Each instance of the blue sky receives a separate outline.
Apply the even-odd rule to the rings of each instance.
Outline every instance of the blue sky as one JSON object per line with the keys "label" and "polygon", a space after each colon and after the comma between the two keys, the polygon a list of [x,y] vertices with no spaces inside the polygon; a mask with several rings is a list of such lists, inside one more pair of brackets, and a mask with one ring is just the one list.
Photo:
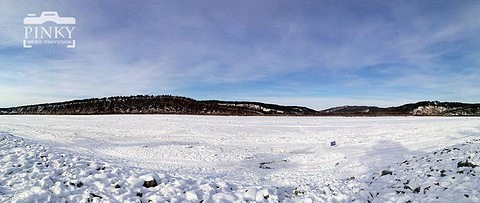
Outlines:
{"label": "blue sky", "polygon": [[[480,1],[224,1],[41,1],[7,0],[1,2],[0,35],[0,107],[117,95],[166,94],[185,96],[198,99],[245,100],[304,106],[319,109],[342,105],[366,105],[389,106],[425,100],[480,102]],[[22,48],[24,33],[23,19],[30,13],[39,13],[50,10],[57,11],[59,15],[75,17],[77,22],[73,35],[76,40],[76,49],[70,49],[60,46],[40,46],[29,49]]]}

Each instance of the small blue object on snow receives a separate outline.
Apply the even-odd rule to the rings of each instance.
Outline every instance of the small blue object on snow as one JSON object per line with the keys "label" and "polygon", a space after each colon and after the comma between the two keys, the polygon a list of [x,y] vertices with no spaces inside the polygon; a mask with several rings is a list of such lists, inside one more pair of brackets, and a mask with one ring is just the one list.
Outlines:
{"label": "small blue object on snow", "polygon": [[330,144],[332,146],[336,146],[336,141],[331,141]]}

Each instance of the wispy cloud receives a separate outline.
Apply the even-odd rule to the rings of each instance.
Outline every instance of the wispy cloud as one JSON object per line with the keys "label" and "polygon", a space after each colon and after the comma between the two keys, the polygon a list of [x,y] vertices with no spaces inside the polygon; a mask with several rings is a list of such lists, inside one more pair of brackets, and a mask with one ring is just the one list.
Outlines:
{"label": "wispy cloud", "polygon": [[[434,1],[385,3],[373,1],[358,2],[342,1],[281,2],[277,1],[242,1],[230,2],[218,1],[196,2],[171,1],[133,3],[126,1],[96,1],[76,2],[54,1],[48,3],[7,0],[0,9],[3,14],[0,23],[4,29],[0,30],[0,106],[7,106],[40,102],[42,97],[47,101],[75,98],[133,94],[182,94],[203,99],[221,99],[274,98],[280,101],[298,101],[298,105],[311,105],[314,100],[319,107],[335,106],[343,101],[369,101],[373,105],[396,104],[400,101],[432,99],[473,101],[480,96],[478,89],[480,38],[480,20],[477,13],[480,3],[474,2],[438,2]],[[35,49],[22,49],[23,18],[29,13],[39,13],[44,10],[57,10],[61,16],[74,16],[77,20],[76,36],[78,40],[77,48],[67,50],[56,47],[46,47]]]}

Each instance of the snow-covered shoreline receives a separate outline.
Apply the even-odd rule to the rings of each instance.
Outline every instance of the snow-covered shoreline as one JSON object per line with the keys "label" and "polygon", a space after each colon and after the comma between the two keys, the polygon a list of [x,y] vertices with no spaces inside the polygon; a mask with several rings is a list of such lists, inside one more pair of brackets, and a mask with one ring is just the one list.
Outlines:
{"label": "snow-covered shoreline", "polygon": [[[101,201],[108,202],[149,202],[182,202],[229,202],[281,202],[346,202],[354,200],[361,202],[412,201],[439,201],[476,202],[479,198],[477,181],[479,157],[480,118],[292,118],[171,116],[0,116],[1,163],[0,202],[30,202],[34,201],[73,202]],[[157,186],[147,188],[146,182],[154,179]],[[329,146],[330,140],[336,140],[339,146],[333,147]],[[456,167],[461,160],[467,167]]]}

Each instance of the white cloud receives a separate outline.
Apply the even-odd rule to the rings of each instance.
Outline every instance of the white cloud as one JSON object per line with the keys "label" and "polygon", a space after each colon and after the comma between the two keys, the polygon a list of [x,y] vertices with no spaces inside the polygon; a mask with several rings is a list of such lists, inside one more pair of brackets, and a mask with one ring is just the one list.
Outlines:
{"label": "white cloud", "polygon": [[[460,6],[445,19],[433,12],[424,12],[419,5],[400,5],[381,4],[382,10],[377,11],[382,18],[368,15],[337,2],[311,6],[315,13],[304,7],[311,7],[297,3],[288,7],[278,2],[265,3],[252,5],[239,2],[229,5],[222,3],[211,5],[195,4],[183,6],[170,3],[156,6],[139,4],[121,4],[109,5],[104,2],[91,1],[84,3],[60,1],[53,3],[18,1],[6,1],[0,10],[3,14],[0,23],[5,29],[0,30],[0,47],[11,48],[13,56],[0,56],[7,59],[0,62],[0,87],[27,88],[41,92],[50,97],[98,96],[171,92],[201,85],[226,85],[247,84],[251,82],[281,80],[297,73],[339,78],[334,84],[316,84],[316,86],[327,87],[334,91],[340,83],[342,88],[360,89],[375,85],[383,89],[399,87],[409,87],[423,89],[448,89],[454,98],[453,89],[457,88],[469,95],[477,95],[475,80],[455,71],[450,65],[438,60],[442,54],[457,51],[450,48],[434,52],[428,50],[439,43],[468,39],[479,44],[479,37],[471,34],[478,33],[480,22],[476,13],[478,6]],[[33,50],[13,50],[21,46],[22,21],[26,14],[43,10],[59,10],[65,15],[71,15],[77,18],[78,43],[76,49],[57,52],[38,53]],[[395,63],[403,68],[391,68],[398,72],[383,78],[373,78],[359,75],[355,72],[370,65]],[[289,95],[320,95],[315,87],[309,87],[299,78],[297,83],[292,82],[284,85],[283,90],[291,91]],[[478,49],[468,53],[467,59],[478,65]],[[29,98],[25,91],[15,91],[18,98]],[[282,94],[282,88],[275,88],[270,94]],[[293,5],[298,12],[289,12]],[[479,76],[479,72],[472,72],[472,77]],[[381,95],[389,95],[385,92],[377,93]],[[293,91],[295,84],[298,90]]]}

